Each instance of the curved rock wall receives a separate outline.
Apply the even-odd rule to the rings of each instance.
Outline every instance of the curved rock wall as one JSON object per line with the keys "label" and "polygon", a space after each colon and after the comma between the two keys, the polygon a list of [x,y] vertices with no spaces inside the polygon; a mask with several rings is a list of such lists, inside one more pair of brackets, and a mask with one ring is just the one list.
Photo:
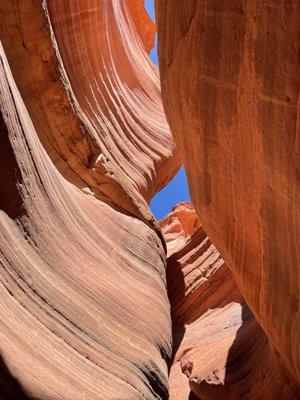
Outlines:
{"label": "curved rock wall", "polygon": [[[32,398],[39,399],[167,399],[167,362],[170,352],[170,328],[169,305],[166,293],[164,250],[160,239],[155,232],[142,221],[125,214],[103,202],[85,194],[67,181],[60,175],[42,147],[30,118],[14,83],[4,53],[1,48],[0,78],[1,136],[3,141],[1,164],[1,171],[6,167],[6,180],[1,177],[2,182],[0,222],[0,349],[2,360],[9,372],[0,378],[0,392],[4,399]],[[16,380],[20,386],[13,385]]]}
{"label": "curved rock wall", "polygon": [[299,128],[299,1],[281,1],[235,0],[230,2],[189,0],[184,2],[157,0],[157,8],[160,69],[163,99],[166,115],[185,164],[193,203],[207,233],[220,251],[232,272],[245,299],[293,377],[300,381],[299,245],[300,241]]}
{"label": "curved rock wall", "polygon": [[[132,214],[151,220],[152,216],[147,210],[146,203],[152,195],[168,182],[179,167],[180,162],[162,109],[157,68],[152,65],[143,43],[149,47],[154,37],[154,28],[145,11],[137,17],[137,10],[126,1],[104,0],[91,2],[81,1],[53,1],[5,0],[0,3],[1,22],[1,39],[17,85],[43,145],[58,169],[69,180],[85,191],[99,198],[106,197]],[[141,0],[135,4],[144,4]],[[142,29],[140,20],[144,21]]]}
{"label": "curved rock wall", "polygon": [[189,399],[216,400],[222,399],[231,400],[283,400],[295,400],[299,398],[298,386],[290,380],[285,370],[281,365],[265,334],[254,318],[237,287],[235,280],[214,246],[206,235],[190,203],[181,203],[160,223],[166,240],[168,250],[167,269],[168,294],[170,299],[173,328],[173,361],[170,372],[169,383],[171,400],[185,400]]}
{"label": "curved rock wall", "polygon": [[158,71],[151,63],[147,53],[153,42],[155,28],[143,9],[143,1],[101,1],[89,2],[5,0],[0,3],[0,38],[3,44],[0,49],[0,104],[1,114],[0,207],[0,398],[5,400],[28,399],[74,400],[91,399],[168,399],[167,364],[171,354],[171,324],[165,272],[166,256],[160,231],[146,203],[177,171],[180,161],[165,119],[160,98]]}
{"label": "curved rock wall", "polygon": [[[104,399],[183,400],[198,398],[204,400],[297,400],[299,396],[299,309],[299,161],[297,107],[299,63],[298,31],[299,5],[295,0],[271,2],[254,0],[222,2],[213,0],[157,1],[160,52],[160,69],[165,110],[181,154],[176,149],[162,107],[158,69],[151,62],[147,53],[153,45],[155,26],[146,13],[143,0],[1,0],[0,6],[0,77],[0,400],[78,400]],[[192,197],[201,225],[191,203],[181,203],[158,225],[148,207],[149,199],[172,178],[179,168],[181,155],[186,166]]]}

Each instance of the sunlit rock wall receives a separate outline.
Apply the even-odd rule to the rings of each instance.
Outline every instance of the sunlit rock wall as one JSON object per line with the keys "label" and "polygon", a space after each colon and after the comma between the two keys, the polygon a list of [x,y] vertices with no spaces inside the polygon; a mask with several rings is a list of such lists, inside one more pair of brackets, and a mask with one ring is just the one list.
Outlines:
{"label": "sunlit rock wall", "polygon": [[160,98],[158,71],[152,64],[147,53],[153,43],[155,28],[144,10],[142,1],[73,1],[3,0],[0,4],[0,87],[1,133],[0,192],[0,398],[5,400],[28,399],[74,400],[101,399],[168,399],[168,361],[171,355],[171,319],[166,289],[165,252],[160,231],[146,203],[176,172],[179,166],[179,158],[165,119]]}
{"label": "sunlit rock wall", "polygon": [[[157,1],[160,71],[151,63],[148,54],[154,42],[155,26],[146,13],[143,0],[1,0],[0,5],[0,188],[0,399],[77,400],[105,399],[182,400],[192,399],[295,400],[299,398],[299,246],[299,155],[297,129],[299,4],[294,1]],[[181,156],[185,164],[196,213],[189,203],[181,203],[158,225],[149,209],[148,202],[178,171]],[[159,71],[161,76],[164,108],[178,147],[177,151],[165,117],[160,91]]]}
{"label": "sunlit rock wall", "polygon": [[157,9],[160,69],[163,99],[166,115],[185,164],[193,203],[206,233],[217,247],[231,270],[246,301],[267,335],[292,378],[300,381],[300,329],[299,288],[300,284],[299,253],[300,234],[299,135],[299,2],[295,0],[281,1],[236,0],[227,2],[202,0],[172,1],[157,0]]}

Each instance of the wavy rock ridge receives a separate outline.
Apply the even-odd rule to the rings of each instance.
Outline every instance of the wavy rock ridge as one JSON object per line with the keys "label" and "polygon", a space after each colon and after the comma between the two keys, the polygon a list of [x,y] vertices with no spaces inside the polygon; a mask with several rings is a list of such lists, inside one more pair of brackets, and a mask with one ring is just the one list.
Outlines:
{"label": "wavy rock ridge", "polygon": [[142,2],[136,1],[136,7],[125,1],[69,2],[5,1],[0,4],[1,22],[0,106],[1,110],[1,172],[0,257],[1,273],[0,348],[3,367],[0,382],[0,398],[75,399],[155,399],[167,397],[167,363],[171,350],[171,325],[165,275],[165,254],[160,232],[147,206],[148,199],[175,174],[179,166],[179,160],[161,106],[157,71],[151,64],[146,52],[153,42],[154,27],[144,11],[140,13]]}
{"label": "wavy rock ridge", "polygon": [[141,5],[142,1],[129,2],[125,1],[109,1],[79,2],[59,1],[44,2],[23,0],[19,1],[4,0],[1,4],[1,39],[16,83],[43,145],[57,168],[72,183],[97,197],[107,197],[133,214],[142,215],[146,219],[152,218],[147,211],[145,202],[172,177],[176,163],[179,167],[179,159],[173,156],[175,149],[162,109],[157,71],[149,59],[145,46],[149,47],[154,39],[154,27],[144,11],[142,15],[138,14],[139,10],[133,3]]}

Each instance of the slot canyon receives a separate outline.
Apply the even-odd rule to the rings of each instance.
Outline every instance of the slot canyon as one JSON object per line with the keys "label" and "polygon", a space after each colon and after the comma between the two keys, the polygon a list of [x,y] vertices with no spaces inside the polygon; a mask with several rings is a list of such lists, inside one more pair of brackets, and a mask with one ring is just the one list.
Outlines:
{"label": "slot canyon", "polygon": [[[0,0],[0,400],[300,400],[300,109],[299,105],[300,59],[300,4],[298,0],[155,0],[156,23],[149,17],[143,0]],[[158,222],[149,207],[151,199],[172,180],[183,164],[186,170],[191,200],[174,205],[172,211]],[[152,63],[149,56],[157,32],[159,67]]]}

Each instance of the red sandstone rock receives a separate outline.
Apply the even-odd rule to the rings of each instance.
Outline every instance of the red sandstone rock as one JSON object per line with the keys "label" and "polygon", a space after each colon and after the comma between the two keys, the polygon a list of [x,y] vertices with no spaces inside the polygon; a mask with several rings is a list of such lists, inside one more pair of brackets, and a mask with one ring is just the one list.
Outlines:
{"label": "red sandstone rock", "polygon": [[[297,78],[295,37],[297,16],[296,1],[269,4],[251,0],[230,3],[213,1],[158,2],[161,49],[160,53],[165,108],[187,168],[193,199],[204,226],[227,260],[231,272],[205,233],[190,203],[181,203],[160,224],[164,238],[147,205],[148,201],[177,171],[180,161],[162,109],[158,71],[146,55],[153,44],[155,28],[145,11],[142,0],[52,0],[1,0],[0,8],[0,83],[0,393],[0,400],[168,399],[168,362],[171,355],[171,322],[167,286],[173,325],[173,359],[169,380],[170,399],[235,400],[297,400],[300,394],[293,379],[298,370],[299,324],[296,259],[299,193],[295,178],[298,167],[295,135]],[[265,330],[261,329],[247,305],[242,294]]]}
{"label": "red sandstone rock", "polygon": [[0,48],[0,131],[1,142],[0,177],[0,357],[0,399],[11,400],[33,398],[41,400],[144,399],[164,399],[168,398],[167,377],[167,362],[171,352],[171,324],[165,274],[165,252],[160,233],[146,202],[177,172],[179,159],[163,113],[157,68],[152,65],[146,52],[154,41],[154,27],[145,12],[140,13],[143,2],[111,1],[57,1],[5,0],[0,2],[0,38],[5,49]]}
{"label": "red sandstone rock", "polygon": [[245,299],[293,378],[300,382],[299,245],[300,241],[299,128],[299,2],[295,0],[287,1],[261,1],[255,0],[237,1],[171,1],[157,0],[157,8],[160,69],[163,99],[166,114],[186,168],[193,203],[205,230],[224,258],[232,272]]}
{"label": "red sandstone rock", "polygon": [[193,234],[198,230],[200,225],[198,219],[192,206],[189,202],[184,202],[178,204],[173,208],[172,213],[165,218],[160,221],[160,225],[167,248],[167,253],[169,258],[174,251],[177,252],[187,244]]}
{"label": "red sandstone rock", "polygon": [[[171,214],[160,222],[168,241],[167,276],[168,288],[173,326],[174,358],[169,377],[170,395],[171,400],[188,400],[197,394],[202,400],[234,399],[257,400],[298,399],[298,389],[289,379],[281,366],[264,333],[257,323],[241,295],[230,271],[226,266],[200,225],[195,212],[189,203],[182,203],[174,208]],[[182,237],[187,237],[184,245],[182,242]],[[168,236],[173,232],[172,239]],[[191,226],[196,227],[191,232]]]}
{"label": "red sandstone rock", "polygon": [[3,365],[0,376],[0,398],[9,399],[27,398],[48,399],[154,399],[167,397],[167,359],[170,352],[170,329],[169,304],[166,296],[164,251],[161,241],[154,230],[141,221],[125,214],[103,202],[85,194],[60,175],[42,147],[32,123],[13,80],[2,47],[0,53],[1,163],[1,180],[0,245],[0,351]]}
{"label": "red sandstone rock", "polygon": [[105,197],[133,214],[148,220],[152,219],[146,204],[153,194],[168,182],[179,166],[179,160],[165,118],[161,103],[158,70],[151,62],[143,43],[149,48],[154,39],[153,25],[145,12],[138,12],[144,2],[135,0],[129,8],[127,1],[94,0],[89,2],[84,0],[72,1],[57,0],[45,2],[26,0],[2,0],[0,6],[0,35],[14,78],[42,143],[58,170],[70,181],[83,190],[99,198]]}

